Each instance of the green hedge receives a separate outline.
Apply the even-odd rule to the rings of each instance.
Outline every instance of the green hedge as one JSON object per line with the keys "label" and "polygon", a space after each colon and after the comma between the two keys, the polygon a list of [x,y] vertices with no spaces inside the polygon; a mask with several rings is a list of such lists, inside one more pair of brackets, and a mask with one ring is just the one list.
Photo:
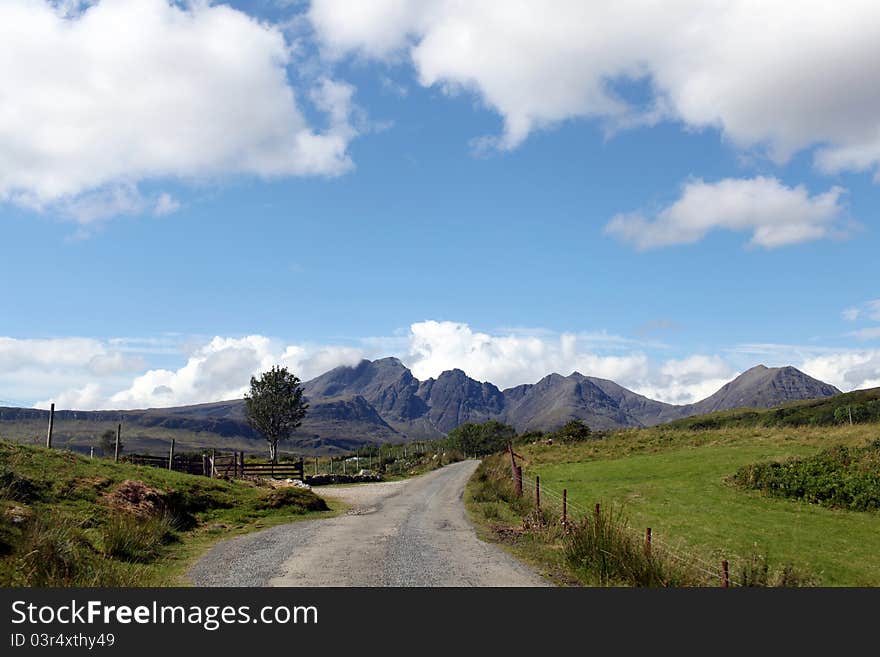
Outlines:
{"label": "green hedge", "polygon": [[825,450],[814,456],[781,462],[767,462],[748,465],[739,469],[732,478],[734,483],[745,488],[760,490],[772,495],[796,499],[831,507],[861,511],[880,510],[880,439],[867,446],[859,448],[840,446]]}

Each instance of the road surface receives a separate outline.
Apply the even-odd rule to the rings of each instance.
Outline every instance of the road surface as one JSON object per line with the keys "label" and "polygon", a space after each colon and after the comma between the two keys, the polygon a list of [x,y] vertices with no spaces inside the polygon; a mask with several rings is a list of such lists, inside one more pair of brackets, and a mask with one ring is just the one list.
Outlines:
{"label": "road surface", "polygon": [[462,500],[465,484],[477,466],[478,461],[465,461],[404,481],[315,490],[325,496],[342,499],[353,507],[347,514],[333,518],[292,523],[223,541],[215,546],[195,564],[188,574],[197,586],[546,586],[547,582],[496,546],[479,541],[466,516]]}

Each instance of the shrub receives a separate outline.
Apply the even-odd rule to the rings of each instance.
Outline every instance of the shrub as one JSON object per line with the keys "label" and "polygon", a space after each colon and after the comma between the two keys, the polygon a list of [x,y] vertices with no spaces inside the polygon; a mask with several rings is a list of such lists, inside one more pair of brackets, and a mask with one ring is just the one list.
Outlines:
{"label": "shrub", "polygon": [[733,483],[743,488],[759,490],[774,496],[790,498],[831,507],[862,511],[880,509],[880,439],[865,447],[857,448],[839,446],[824,450],[815,456],[789,460],[785,462],[765,462],[743,466],[731,478]]}
{"label": "shrub", "polygon": [[273,509],[285,508],[295,513],[304,513],[310,511],[323,511],[329,509],[324,499],[307,490],[294,487],[285,487],[275,489],[265,494],[258,503],[258,508]]}

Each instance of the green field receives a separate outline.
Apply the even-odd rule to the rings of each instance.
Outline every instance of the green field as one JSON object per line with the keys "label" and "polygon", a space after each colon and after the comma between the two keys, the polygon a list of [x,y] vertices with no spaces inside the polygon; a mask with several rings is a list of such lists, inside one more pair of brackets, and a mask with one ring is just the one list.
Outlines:
{"label": "green field", "polygon": [[[591,510],[594,503],[621,505],[632,526],[640,532],[650,525],[656,539],[715,563],[726,557],[735,571],[737,561],[757,553],[765,556],[773,566],[791,563],[823,585],[880,585],[880,514],[830,509],[739,489],[726,480],[741,466],[758,461],[810,455],[834,444],[863,445],[880,436],[880,424],[842,427],[724,429],[716,431],[674,431],[662,428],[621,432],[608,439],[575,445],[528,445],[517,449],[528,459],[525,476],[540,475],[542,485],[560,493],[566,487],[571,507]],[[544,504],[559,504],[549,493]]]}

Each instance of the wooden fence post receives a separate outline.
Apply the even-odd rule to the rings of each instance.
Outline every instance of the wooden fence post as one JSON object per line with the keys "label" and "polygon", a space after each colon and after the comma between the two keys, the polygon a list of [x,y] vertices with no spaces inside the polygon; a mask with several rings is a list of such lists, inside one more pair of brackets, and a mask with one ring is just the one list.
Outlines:
{"label": "wooden fence post", "polygon": [[597,526],[598,525],[600,520],[600,505],[599,503],[595,503],[594,512],[594,522]]}
{"label": "wooden fence post", "polygon": [[46,447],[52,449],[52,437],[53,433],[54,421],[55,404],[51,402],[49,416],[49,421],[47,434]]}
{"label": "wooden fence post", "polygon": [[515,473],[515,491],[517,496],[521,497],[523,493],[522,480],[522,466],[516,466]]}
{"label": "wooden fence post", "polygon": [[318,458],[316,455],[315,460],[315,469],[314,471],[316,477],[318,474],[319,465],[318,462]]}
{"label": "wooden fence post", "polygon": [[563,489],[562,494],[562,524],[564,530],[567,525],[567,489]]}
{"label": "wooden fence post", "polygon": [[650,560],[652,553],[652,531],[650,527],[647,527],[645,533],[645,547],[644,545],[645,552],[645,556]]}
{"label": "wooden fence post", "polygon": [[535,477],[535,502],[536,510],[540,513],[540,502],[541,504],[540,495],[540,480],[538,474]]}
{"label": "wooden fence post", "polygon": [[119,457],[120,446],[121,436],[121,423],[118,423],[115,441],[114,456],[114,461],[118,463]]}
{"label": "wooden fence post", "polygon": [[89,458],[92,459],[94,456],[94,447],[90,447],[90,454]]}
{"label": "wooden fence post", "polygon": [[213,447],[211,451],[210,464],[210,477],[213,479],[215,476],[215,461],[216,451]]}
{"label": "wooden fence post", "polygon": [[722,560],[721,564],[722,568],[722,573],[721,588],[729,588],[729,565],[727,560]]}
{"label": "wooden fence post", "polygon": [[168,470],[173,470],[173,462],[174,456],[175,440],[173,437],[172,439],[169,452],[168,463]]}

